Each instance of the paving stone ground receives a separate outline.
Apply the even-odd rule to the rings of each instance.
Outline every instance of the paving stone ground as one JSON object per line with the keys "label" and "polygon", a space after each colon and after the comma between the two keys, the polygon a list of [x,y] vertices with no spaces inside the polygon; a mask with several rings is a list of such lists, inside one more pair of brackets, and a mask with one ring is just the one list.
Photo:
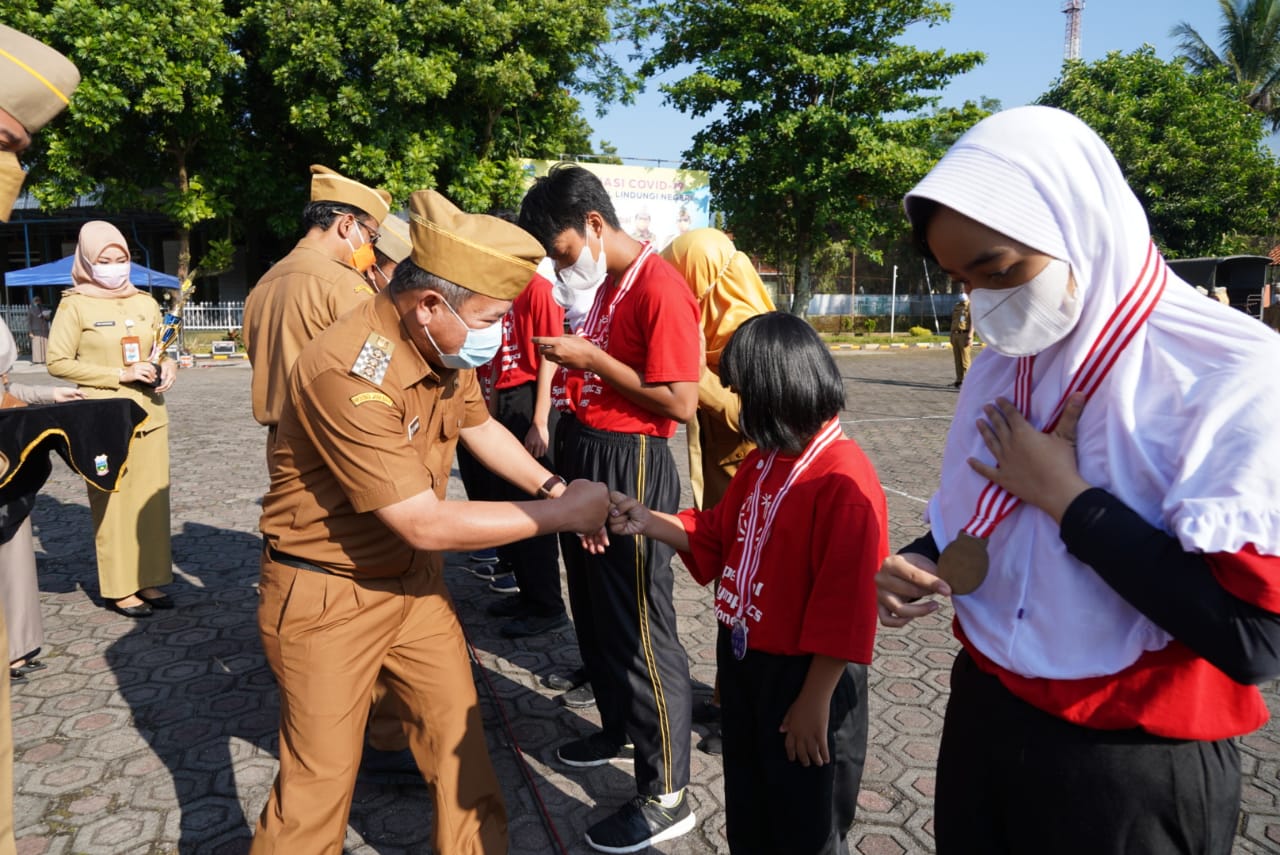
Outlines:
{"label": "paving stone ground", "polygon": [[[277,693],[260,648],[255,622],[259,501],[266,484],[263,431],[249,417],[249,368],[240,362],[183,371],[171,394],[172,522],[176,610],[135,622],[103,609],[97,585],[89,513],[83,484],[59,463],[34,512],[49,668],[14,688],[15,814],[19,854],[230,855],[243,852],[275,774]],[[582,831],[635,792],[628,766],[571,772],[554,762],[555,746],[599,724],[594,710],[569,711],[538,680],[550,672],[570,670],[579,663],[572,630],[521,642],[503,640],[483,609],[496,595],[454,562],[447,577],[478,658],[477,676],[494,763],[504,786],[511,822],[511,853],[558,851],[540,815],[543,806],[566,852],[587,852]],[[863,855],[932,852],[931,808],[937,747],[955,644],[946,611],[900,631],[880,629],[872,671],[869,755],[850,849]],[[837,354],[850,400],[843,427],[868,450],[888,493],[892,542],[900,545],[922,532],[921,511],[936,482],[941,448],[954,406],[950,354],[943,349]],[[431,806],[426,789],[361,783],[356,788],[346,846],[353,855],[408,855],[430,851]],[[1280,729],[1273,723],[1240,741],[1246,782],[1236,853],[1280,852]],[[694,751],[690,794],[700,822],[696,832],[657,848],[668,855],[725,852],[721,762]],[[706,694],[714,676],[714,626],[707,593],[678,571],[677,610],[697,692]],[[41,382],[42,369],[20,365],[21,382]],[[1274,683],[1265,689],[1273,713],[1280,709]],[[529,764],[527,781],[507,728]],[[683,471],[684,447],[679,438],[674,451]]]}

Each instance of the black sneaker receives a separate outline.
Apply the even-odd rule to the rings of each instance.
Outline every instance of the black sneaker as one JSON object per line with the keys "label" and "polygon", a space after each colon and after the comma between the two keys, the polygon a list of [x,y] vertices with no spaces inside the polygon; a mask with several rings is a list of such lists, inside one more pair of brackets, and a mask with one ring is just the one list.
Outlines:
{"label": "black sneaker", "polygon": [[723,748],[722,737],[718,729],[712,729],[697,745],[698,750],[706,754],[714,756],[719,756],[723,754]]}
{"label": "black sneaker", "polygon": [[522,617],[530,613],[530,607],[522,597],[511,597],[497,600],[486,607],[486,612],[489,616],[499,618],[513,618]]}
{"label": "black sneaker", "polygon": [[516,579],[513,573],[503,573],[493,577],[490,582],[488,587],[493,592],[503,594],[518,594],[520,590]]}
{"label": "black sneaker", "polygon": [[545,616],[529,614],[515,618],[502,626],[499,631],[501,635],[507,638],[522,638],[534,636],[544,633],[567,628],[570,624],[567,613],[562,612],[553,615]]}
{"label": "black sneaker", "polygon": [[550,674],[544,678],[543,683],[546,687],[557,691],[566,692],[588,682],[588,678],[585,668],[581,667],[565,675],[557,674]]}
{"label": "black sneaker", "polygon": [[619,745],[606,737],[602,732],[596,732],[578,740],[563,744],[556,750],[557,758],[566,765],[577,767],[591,767],[604,765],[613,761],[634,762],[634,746],[630,744]]}
{"label": "black sneaker", "polygon": [[696,817],[689,806],[687,796],[682,791],[678,805],[664,808],[656,796],[638,795],[612,815],[591,827],[586,834],[587,843],[595,850],[608,853],[630,853],[645,849],[655,844],[682,836],[692,830],[696,824]]}
{"label": "black sneaker", "polygon": [[595,698],[591,683],[586,682],[564,693],[560,697],[561,702],[567,707],[575,709],[587,708],[595,705]]}

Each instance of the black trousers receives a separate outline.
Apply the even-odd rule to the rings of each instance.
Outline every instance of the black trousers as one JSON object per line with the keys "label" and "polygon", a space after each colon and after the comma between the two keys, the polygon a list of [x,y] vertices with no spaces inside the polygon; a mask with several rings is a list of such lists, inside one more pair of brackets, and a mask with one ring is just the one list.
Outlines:
{"label": "black trousers", "polygon": [[938,855],[1060,855],[1230,855],[1237,822],[1241,783],[1239,757],[1233,740],[1189,741],[1160,738],[1140,730],[1104,731],[1081,727],[1049,715],[1014,697],[996,677],[983,673],[963,650],[954,662],[938,767],[935,810],[935,830]]}
{"label": "black trousers", "polygon": [[720,686],[727,838],[733,855],[845,855],[848,851],[845,839],[853,824],[865,761],[868,729],[867,666],[850,662],[832,694],[828,731],[828,748],[832,763],[805,767],[786,758],[785,737],[778,729],[803,684],[813,657],[778,655],[749,650],[742,661],[732,655],[729,630],[720,625],[717,641],[717,661]]}
{"label": "black trousers", "polygon": [[[560,582],[558,537],[554,533],[524,540],[498,547],[497,553],[502,571],[514,574],[520,589],[519,596],[530,612],[543,616],[557,615],[565,611]],[[460,473],[469,498],[473,500],[500,501],[528,501],[532,496],[487,470],[460,443],[457,452]],[[531,382],[517,387],[497,391],[494,418],[511,432],[522,443],[532,423],[536,385]],[[538,461],[554,472],[553,455],[558,413],[553,407],[548,422],[550,441],[547,453]]]}
{"label": "black trousers", "polygon": [[[605,736],[622,745],[629,737],[635,746],[635,770],[638,792],[653,795],[676,792],[688,785],[691,732],[691,692],[687,656],[677,636],[673,599],[672,548],[651,539],[610,535],[610,547],[601,555],[588,555],[575,535],[562,535],[561,542],[571,606],[581,655],[594,690]],[[674,513],[678,508],[680,480],[665,439],[590,429],[565,414],[558,425],[556,458],[563,477],[589,478],[636,497],[655,510]]]}

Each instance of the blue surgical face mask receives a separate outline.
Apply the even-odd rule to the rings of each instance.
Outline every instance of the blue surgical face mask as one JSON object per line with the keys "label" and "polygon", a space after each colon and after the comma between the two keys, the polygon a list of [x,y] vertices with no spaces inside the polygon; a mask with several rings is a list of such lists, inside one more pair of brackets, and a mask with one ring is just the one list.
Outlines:
{"label": "blue surgical face mask", "polygon": [[468,326],[446,300],[444,304],[467,332],[465,341],[457,354],[444,354],[425,325],[424,332],[435,348],[443,365],[447,368],[456,369],[474,369],[487,363],[496,355],[501,345],[502,337],[502,324],[500,320],[482,329],[474,329]]}

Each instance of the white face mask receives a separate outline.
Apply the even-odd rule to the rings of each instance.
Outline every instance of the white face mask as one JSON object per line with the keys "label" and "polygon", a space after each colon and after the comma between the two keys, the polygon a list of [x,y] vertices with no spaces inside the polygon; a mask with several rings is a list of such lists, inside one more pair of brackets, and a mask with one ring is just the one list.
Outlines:
{"label": "white face mask", "polygon": [[607,269],[604,245],[601,237],[599,257],[593,258],[590,248],[590,233],[588,229],[588,236],[577,259],[572,265],[559,269],[556,274],[559,284],[572,291],[587,291],[598,287],[607,276]]}
{"label": "white face mask", "polygon": [[109,289],[116,289],[121,287],[129,281],[130,271],[130,262],[102,264],[91,264],[93,279],[101,285]]}
{"label": "white face mask", "polygon": [[1024,284],[1008,289],[975,288],[970,293],[972,321],[978,334],[987,345],[1005,356],[1022,357],[1039,353],[1061,340],[1073,329],[1079,318],[1082,306],[1078,295],[1071,286],[1071,268],[1065,260],[1052,259],[1042,271]]}

